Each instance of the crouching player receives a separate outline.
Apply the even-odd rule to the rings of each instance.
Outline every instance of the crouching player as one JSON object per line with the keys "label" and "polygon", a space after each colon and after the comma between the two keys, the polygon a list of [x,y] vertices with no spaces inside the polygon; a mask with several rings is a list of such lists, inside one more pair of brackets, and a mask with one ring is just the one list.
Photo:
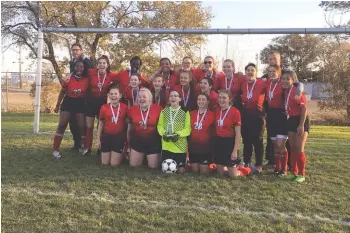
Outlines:
{"label": "crouching player", "polygon": [[122,153],[124,149],[126,139],[127,125],[127,113],[128,109],[126,105],[119,102],[121,95],[118,86],[115,84],[113,84],[109,87],[108,94],[110,100],[110,104],[104,104],[101,108],[99,118],[99,126],[97,136],[97,147],[100,147],[102,154],[101,159],[102,165],[110,165],[114,166],[122,164],[123,158]]}
{"label": "crouching player", "polygon": [[182,110],[180,104],[181,100],[180,93],[176,91],[171,91],[169,97],[170,106],[162,110],[159,119],[157,127],[158,132],[162,138],[162,160],[170,159],[174,160],[177,164],[178,169],[179,173],[183,173],[185,170],[186,161],[187,145],[187,137],[190,135],[191,131],[190,114],[183,109]]}

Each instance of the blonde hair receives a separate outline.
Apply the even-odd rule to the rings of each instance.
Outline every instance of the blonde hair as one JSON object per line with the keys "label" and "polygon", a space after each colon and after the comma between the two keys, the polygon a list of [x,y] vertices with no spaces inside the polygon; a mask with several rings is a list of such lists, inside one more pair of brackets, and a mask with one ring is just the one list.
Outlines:
{"label": "blonde hair", "polygon": [[153,96],[150,90],[144,87],[141,87],[139,91],[139,95],[141,92],[145,92],[148,97],[148,101],[149,107],[153,102]]}

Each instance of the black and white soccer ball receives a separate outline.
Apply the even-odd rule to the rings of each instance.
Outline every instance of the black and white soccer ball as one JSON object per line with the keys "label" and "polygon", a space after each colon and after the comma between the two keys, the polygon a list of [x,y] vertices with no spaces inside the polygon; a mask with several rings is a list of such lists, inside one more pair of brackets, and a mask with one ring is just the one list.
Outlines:
{"label": "black and white soccer ball", "polygon": [[177,169],[177,164],[174,160],[170,159],[167,159],[162,162],[162,171],[165,173],[176,173]]}

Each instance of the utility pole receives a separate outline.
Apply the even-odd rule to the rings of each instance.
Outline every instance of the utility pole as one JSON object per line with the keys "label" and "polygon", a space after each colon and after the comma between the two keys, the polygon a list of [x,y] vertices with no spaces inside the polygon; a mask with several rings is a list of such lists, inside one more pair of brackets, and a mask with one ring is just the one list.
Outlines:
{"label": "utility pole", "polygon": [[22,74],[21,70],[22,58],[21,54],[22,52],[22,45],[20,42],[19,47],[19,79],[20,89],[22,89]]}
{"label": "utility pole", "polygon": [[160,43],[160,58],[162,58],[162,43]]}

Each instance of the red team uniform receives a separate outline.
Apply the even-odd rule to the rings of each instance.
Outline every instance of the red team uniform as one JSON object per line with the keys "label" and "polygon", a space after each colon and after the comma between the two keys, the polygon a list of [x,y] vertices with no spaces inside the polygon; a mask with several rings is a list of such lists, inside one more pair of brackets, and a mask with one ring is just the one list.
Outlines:
{"label": "red team uniform", "polygon": [[215,155],[214,160],[216,164],[225,166],[232,167],[234,161],[231,160],[231,155],[233,151],[234,147],[235,135],[235,126],[241,126],[241,115],[238,109],[232,106],[225,110],[221,110],[221,108],[216,108],[216,114],[215,131],[217,136],[215,142]]}
{"label": "red team uniform", "polygon": [[61,111],[65,111],[73,113],[84,113],[85,102],[89,85],[89,78],[85,77],[77,78],[73,76],[68,81],[61,83],[62,88],[66,89],[66,94],[61,105]]}
{"label": "red team uniform", "polygon": [[[196,83],[197,83],[201,82],[199,81],[206,77],[206,71],[203,69],[195,69],[191,72],[195,74],[193,77],[193,81],[194,79]],[[217,84],[216,80],[217,78],[217,73],[221,74],[220,75],[220,77],[225,75],[224,74],[223,72],[217,72],[214,70],[213,69],[212,74],[210,77],[213,81],[213,90],[217,90],[216,86]]]}
{"label": "red team uniform", "polygon": [[162,107],[156,104],[152,104],[148,111],[142,111],[139,106],[133,106],[129,109],[128,114],[129,121],[132,126],[130,133],[130,145],[131,149],[141,153],[145,153],[145,155],[154,154],[161,154],[161,139],[158,133],[157,129],[157,125]]}
{"label": "red team uniform", "polygon": [[[125,92],[129,86],[131,73],[127,70],[123,70],[119,72],[116,77],[116,82],[119,83],[119,88],[121,95],[124,95]],[[142,86],[147,86],[148,84],[147,78],[143,77],[145,76],[140,75],[141,85]]]}
{"label": "red team uniform", "polygon": [[177,85],[179,84],[179,73],[178,73],[175,71],[170,71],[170,74],[168,76],[164,76],[164,83],[165,81],[164,85],[166,89],[167,91],[168,89],[168,91],[172,89]]}
{"label": "red team uniform", "polygon": [[242,97],[242,135],[244,146],[243,152],[245,164],[250,164],[254,147],[256,158],[256,166],[262,166],[263,154],[263,138],[265,123],[263,107],[264,101],[265,99],[266,85],[264,81],[260,79],[256,79],[253,83],[248,83],[247,79],[244,77],[241,83]]}
{"label": "red team uniform", "polygon": [[232,101],[233,105],[237,108],[239,107],[239,103],[241,100],[240,96],[241,92],[241,82],[238,74],[234,74],[232,78],[229,80],[226,78],[224,74],[217,78],[216,80],[216,84],[214,84],[215,88],[214,90],[217,92],[218,92],[223,89],[226,90],[230,91],[233,99]]}
{"label": "red team uniform", "polygon": [[189,154],[190,162],[193,163],[207,164],[211,163],[213,155],[213,149],[214,143],[213,145],[212,140],[214,133],[215,113],[207,109],[203,114],[198,114],[198,110],[194,110],[190,112],[191,124],[191,134],[189,137]]}
{"label": "red team uniform", "polygon": [[[306,100],[305,93],[302,93],[298,100],[295,99],[296,87],[292,86],[291,88],[285,91],[285,107],[287,111],[288,117],[289,115],[288,122],[288,132],[297,132],[297,129],[300,123],[301,115],[302,108],[306,106]],[[300,175],[305,176],[306,157],[304,152],[296,153],[292,151],[291,154],[291,173],[295,175]],[[309,117],[307,116],[305,121],[304,128],[304,132],[309,132],[310,124]]]}
{"label": "red team uniform", "polygon": [[99,120],[104,122],[103,132],[101,136],[101,152],[109,152],[114,151],[112,152],[122,153],[125,145],[126,140],[127,124],[127,113],[128,109],[126,105],[122,103],[119,103],[118,107],[114,107],[110,104],[105,104],[101,107],[99,116]]}

